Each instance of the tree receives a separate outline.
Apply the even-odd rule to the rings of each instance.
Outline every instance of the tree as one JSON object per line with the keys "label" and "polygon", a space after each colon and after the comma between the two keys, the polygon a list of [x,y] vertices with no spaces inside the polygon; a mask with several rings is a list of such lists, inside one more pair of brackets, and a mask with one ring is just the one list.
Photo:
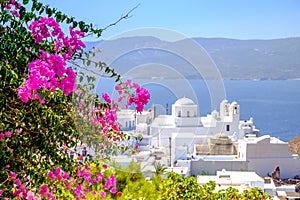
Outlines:
{"label": "tree", "polygon": [[156,162],[154,163],[155,173],[156,175],[160,175],[164,173],[167,168],[164,164],[159,163],[161,162]]}
{"label": "tree", "polygon": [[112,167],[115,168],[115,176],[117,180],[117,190],[122,192],[122,196],[117,199],[126,199],[130,200],[137,199],[141,200],[144,199],[144,200],[151,199],[158,199],[158,192],[156,189],[156,184],[150,181],[146,180],[141,170],[141,164],[136,162],[132,159],[128,166],[124,167],[119,164],[116,163],[112,164]]}
{"label": "tree", "polygon": [[[66,15],[54,8],[44,5],[37,0],[23,0],[23,6],[20,2],[13,0],[1,1],[0,30],[0,144],[0,195],[8,197],[34,195],[30,189],[39,190],[40,195],[51,195],[55,189],[48,187],[47,181],[63,180],[68,181],[70,176],[81,181],[82,177],[78,175],[77,161],[68,158],[68,149],[75,148],[82,140],[88,142],[83,133],[90,130],[93,134],[98,133],[100,139],[106,144],[102,149],[110,146],[112,151],[116,146],[115,141],[125,139],[124,135],[119,130],[114,115],[117,107],[116,103],[110,100],[108,95],[102,95],[102,101],[88,91],[92,86],[93,77],[88,76],[89,81],[76,87],[77,72],[75,68],[82,67],[76,63],[81,59],[88,68],[91,62],[89,55],[95,52],[84,53],[85,44],[80,40],[87,35],[93,34],[99,37],[103,30],[94,28],[93,24],[89,24]],[[129,104],[135,103],[138,109],[142,109],[144,104],[150,96],[143,88],[136,86],[134,93],[129,91],[130,85],[122,82],[119,75],[111,68],[98,61],[94,66],[119,82],[121,92],[128,94],[127,98]],[[75,106],[76,101],[88,96],[85,107],[80,109]],[[70,25],[69,34],[64,33],[60,27],[61,22]],[[94,111],[89,115],[88,110]],[[82,183],[75,185],[79,187]]]}

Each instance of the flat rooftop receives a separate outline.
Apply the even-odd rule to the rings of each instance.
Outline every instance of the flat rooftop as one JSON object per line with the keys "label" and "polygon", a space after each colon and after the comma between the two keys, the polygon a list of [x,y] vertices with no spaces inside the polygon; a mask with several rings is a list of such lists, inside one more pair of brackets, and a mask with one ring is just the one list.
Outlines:
{"label": "flat rooftop", "polygon": [[201,156],[197,155],[199,156],[194,156],[194,160],[198,160],[211,161],[240,161],[241,159],[236,155],[202,155],[204,156],[200,155]]}

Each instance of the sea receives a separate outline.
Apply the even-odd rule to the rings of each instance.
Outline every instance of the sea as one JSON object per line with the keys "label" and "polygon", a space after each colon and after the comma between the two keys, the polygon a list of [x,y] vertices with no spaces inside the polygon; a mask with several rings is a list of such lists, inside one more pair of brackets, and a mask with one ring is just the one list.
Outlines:
{"label": "sea", "polygon": [[[199,112],[199,116],[205,116],[215,109],[219,111],[219,105],[221,101],[225,99],[230,102],[235,101],[240,105],[240,116],[241,120],[247,120],[252,117],[254,121],[254,125],[261,131],[261,135],[270,135],[287,142],[297,136],[300,132],[300,80],[218,80],[207,81],[199,79],[183,80],[174,79],[176,80],[169,79],[165,80],[156,78],[148,80],[135,80],[150,91],[151,98],[145,109],[152,109],[155,105],[158,114],[171,114],[171,106],[178,98],[186,97],[191,99],[198,104]],[[110,93],[114,98],[116,94],[113,90],[113,82],[105,80],[99,80],[97,87],[97,93],[105,92]]]}

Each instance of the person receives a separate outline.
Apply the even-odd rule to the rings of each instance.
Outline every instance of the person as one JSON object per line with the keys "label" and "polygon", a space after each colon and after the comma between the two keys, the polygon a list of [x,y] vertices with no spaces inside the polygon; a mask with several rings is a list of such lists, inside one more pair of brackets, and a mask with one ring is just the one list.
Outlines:
{"label": "person", "polygon": [[87,151],[86,147],[83,147],[82,156],[86,157],[85,156],[87,155]]}

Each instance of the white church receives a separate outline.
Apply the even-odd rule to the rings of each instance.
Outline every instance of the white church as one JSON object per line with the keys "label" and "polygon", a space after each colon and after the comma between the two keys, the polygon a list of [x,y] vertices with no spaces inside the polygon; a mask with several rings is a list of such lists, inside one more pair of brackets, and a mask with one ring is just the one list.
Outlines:
{"label": "white church", "polygon": [[123,131],[133,132],[137,135],[139,134],[143,135],[143,139],[139,145],[141,150],[149,150],[152,148],[166,148],[170,151],[172,151],[172,161],[182,158],[186,158],[187,154],[192,154],[194,151],[194,146],[197,144],[206,144],[210,143],[210,138],[222,133],[222,134],[228,136],[233,142],[237,142],[240,139],[250,136],[259,136],[260,134],[259,130],[254,127],[252,117],[248,120],[240,121],[240,105],[236,102],[229,103],[227,100],[223,100],[220,104],[220,111],[213,110],[209,115],[201,117],[198,114],[198,105],[188,98],[184,97],[177,100],[172,106],[172,115],[162,115],[156,116],[155,109],[144,111],[140,114],[135,113],[133,110],[122,110],[117,112],[118,120],[122,127]]}
{"label": "white church", "polygon": [[253,124],[253,119],[251,118],[248,120],[240,121],[240,106],[235,102],[229,103],[226,99],[220,103],[220,111],[213,110],[209,115],[202,117],[198,116],[198,105],[194,103],[191,99],[184,97],[177,100],[172,106],[172,115],[161,115],[155,118],[150,125],[150,130],[149,134],[154,138],[152,144],[159,147],[161,146],[166,147],[170,146],[169,142],[171,141],[174,147],[187,146],[187,153],[190,154],[193,152],[195,144],[205,144],[209,143],[209,138],[221,133],[224,134],[236,142],[240,139],[248,135],[253,135],[259,136],[259,130],[257,130]]}

